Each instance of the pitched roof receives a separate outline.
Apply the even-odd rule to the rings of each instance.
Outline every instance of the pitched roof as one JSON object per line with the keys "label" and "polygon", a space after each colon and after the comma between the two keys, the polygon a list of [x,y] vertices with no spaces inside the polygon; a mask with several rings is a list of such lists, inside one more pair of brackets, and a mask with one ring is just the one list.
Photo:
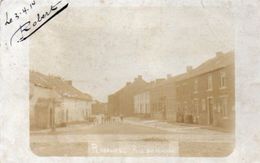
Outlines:
{"label": "pitched roof", "polygon": [[40,98],[36,101],[35,108],[37,110],[44,110],[49,107],[51,103],[51,99],[41,98]]}
{"label": "pitched roof", "polygon": [[225,54],[223,53],[208,60],[203,63],[197,67],[191,70],[190,72],[184,73],[180,75],[175,79],[179,80],[183,80],[197,76],[202,74],[216,70],[234,64],[234,52],[232,51]]}
{"label": "pitched roof", "polygon": [[38,72],[32,71],[30,71],[30,83],[31,83],[37,86],[50,89],[54,89],[57,93],[64,97],[73,98],[75,98],[87,100],[92,100],[92,97],[89,95],[80,91],[68,83],[63,79],[61,77],[53,76],[48,76]]}
{"label": "pitched roof", "polygon": [[112,94],[110,95],[117,95],[125,91],[131,90],[138,91],[140,90],[137,90],[141,88],[136,89],[136,84],[137,86],[139,82],[140,85],[140,83],[144,85],[144,88],[147,83],[144,79],[143,81],[143,79],[139,74],[139,76],[135,78],[133,82],[127,82],[126,85],[125,85],[121,88]]}
{"label": "pitched roof", "polygon": [[45,88],[51,88],[51,86],[48,80],[48,77],[40,73],[34,71],[30,71],[29,78],[30,83],[31,83],[37,86]]}

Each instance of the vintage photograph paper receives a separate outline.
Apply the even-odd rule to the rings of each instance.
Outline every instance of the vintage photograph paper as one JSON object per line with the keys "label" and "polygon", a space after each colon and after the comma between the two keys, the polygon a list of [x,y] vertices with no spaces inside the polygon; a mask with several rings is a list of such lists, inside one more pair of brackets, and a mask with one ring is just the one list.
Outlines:
{"label": "vintage photograph paper", "polygon": [[[156,1],[130,2],[101,0],[97,1],[77,1],[55,0],[44,2],[37,0],[29,0],[14,4],[12,9],[8,1],[1,1],[1,82],[8,84],[1,92],[1,105],[5,108],[1,117],[1,142],[7,142],[0,149],[14,149],[14,145],[20,146],[18,153],[27,153],[19,157],[37,160],[61,161],[65,159],[69,162],[88,160],[106,162],[138,160],[143,159],[144,162],[159,161],[167,162],[178,161],[217,162],[246,162],[239,153],[245,152],[242,142],[245,138],[240,135],[241,126],[246,126],[246,120],[240,121],[244,103],[253,104],[250,100],[243,100],[240,89],[246,88],[238,85],[244,83],[241,76],[246,75],[241,67],[249,65],[241,49],[238,32],[241,26],[241,16],[238,10],[239,6],[231,1],[214,2],[210,1],[187,2],[173,1]],[[250,88],[250,92],[257,95],[258,85],[257,78]],[[255,134],[253,139],[255,149],[259,148],[259,135]],[[3,162],[9,162],[5,152],[0,157]],[[251,156],[248,162],[260,161],[258,158]],[[16,85],[11,89],[13,93],[5,95],[11,85]],[[19,107],[21,116],[13,110]],[[16,135],[14,139],[8,138],[11,133]],[[17,100],[6,100],[7,96]],[[17,157],[9,160],[18,161]],[[13,117],[8,120],[5,115]],[[16,128],[12,128],[17,123]]]}

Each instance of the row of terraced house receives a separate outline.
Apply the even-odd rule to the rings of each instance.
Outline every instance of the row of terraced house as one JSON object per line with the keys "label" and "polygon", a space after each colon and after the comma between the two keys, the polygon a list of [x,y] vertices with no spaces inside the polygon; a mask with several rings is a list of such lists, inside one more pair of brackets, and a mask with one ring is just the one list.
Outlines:
{"label": "row of terraced house", "polygon": [[133,82],[129,82],[122,88],[113,94],[109,95],[108,100],[108,112],[113,115],[135,116],[154,119],[159,119],[171,122],[190,123],[216,126],[230,129],[234,127],[235,103],[235,85],[234,52],[229,52],[225,53],[217,52],[214,58],[209,59],[195,68],[188,66],[185,73],[174,76],[169,75],[165,78],[147,82],[139,75]]}

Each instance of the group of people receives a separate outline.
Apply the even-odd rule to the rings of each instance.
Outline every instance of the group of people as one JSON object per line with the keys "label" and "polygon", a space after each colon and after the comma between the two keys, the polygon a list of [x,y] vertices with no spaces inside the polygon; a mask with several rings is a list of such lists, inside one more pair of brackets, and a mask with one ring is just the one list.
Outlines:
{"label": "group of people", "polygon": [[115,123],[122,122],[120,123],[124,122],[124,117],[123,115],[117,116],[113,116],[101,114],[100,115],[96,115],[94,118],[94,124],[104,124],[111,123]]}

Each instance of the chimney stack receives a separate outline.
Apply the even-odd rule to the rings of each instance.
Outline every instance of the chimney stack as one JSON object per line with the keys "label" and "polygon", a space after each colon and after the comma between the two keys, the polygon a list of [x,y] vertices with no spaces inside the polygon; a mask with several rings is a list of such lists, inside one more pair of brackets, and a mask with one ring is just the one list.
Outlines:
{"label": "chimney stack", "polygon": [[142,80],[142,75],[138,75],[135,79],[135,81]]}
{"label": "chimney stack", "polygon": [[132,83],[130,82],[128,82],[127,81],[126,86],[128,86]]}

